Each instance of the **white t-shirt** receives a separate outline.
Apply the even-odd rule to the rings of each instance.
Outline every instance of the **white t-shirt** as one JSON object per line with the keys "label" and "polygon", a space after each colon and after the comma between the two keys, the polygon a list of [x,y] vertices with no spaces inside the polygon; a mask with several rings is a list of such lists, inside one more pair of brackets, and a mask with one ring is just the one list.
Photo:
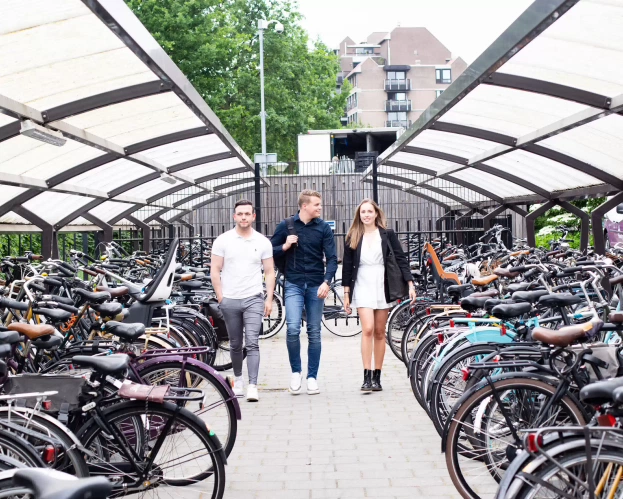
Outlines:
{"label": "white t-shirt", "polygon": [[223,257],[224,261],[221,276],[223,297],[234,299],[241,299],[258,294],[263,292],[262,279],[262,260],[273,257],[272,245],[266,237],[254,230],[248,239],[238,234],[235,228],[217,237],[212,246],[212,254]]}

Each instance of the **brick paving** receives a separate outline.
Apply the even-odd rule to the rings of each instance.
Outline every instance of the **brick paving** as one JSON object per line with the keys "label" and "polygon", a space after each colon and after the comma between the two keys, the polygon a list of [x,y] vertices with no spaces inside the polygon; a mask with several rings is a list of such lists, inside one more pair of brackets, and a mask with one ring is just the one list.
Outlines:
{"label": "brick paving", "polygon": [[[459,497],[447,473],[444,456],[440,453],[440,439],[427,416],[414,399],[403,364],[388,350],[382,380],[385,391],[367,394],[358,391],[362,381],[360,354],[360,337],[339,338],[323,330],[323,350],[319,376],[320,394],[291,396],[287,391],[290,375],[284,328],[277,336],[261,343],[260,403],[251,403],[241,400],[242,419],[239,423],[237,442],[228,462],[226,499],[270,498],[307,499],[326,498]],[[306,336],[302,333],[304,367],[306,363]]]}

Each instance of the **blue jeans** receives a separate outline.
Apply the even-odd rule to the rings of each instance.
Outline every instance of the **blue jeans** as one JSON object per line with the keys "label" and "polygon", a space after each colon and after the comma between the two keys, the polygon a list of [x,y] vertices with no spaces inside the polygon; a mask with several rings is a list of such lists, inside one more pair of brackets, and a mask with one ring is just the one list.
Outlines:
{"label": "blue jeans", "polygon": [[287,328],[287,345],[290,364],[293,373],[302,372],[300,348],[300,334],[303,310],[304,308],[306,312],[306,326],[308,337],[308,363],[307,378],[317,378],[321,351],[321,322],[324,303],[323,299],[318,298],[317,293],[319,286],[299,286],[287,281],[285,285],[285,301]]}

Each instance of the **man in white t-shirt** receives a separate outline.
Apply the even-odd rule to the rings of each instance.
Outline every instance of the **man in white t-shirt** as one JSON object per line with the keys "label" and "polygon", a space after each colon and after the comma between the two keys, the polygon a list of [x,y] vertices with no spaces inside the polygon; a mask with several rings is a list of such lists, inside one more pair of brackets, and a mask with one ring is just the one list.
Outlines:
{"label": "man in white t-shirt", "polygon": [[[242,371],[243,355],[243,330],[244,328],[249,382],[247,390],[247,401],[259,401],[257,386],[260,359],[259,348],[259,335],[262,325],[262,316],[270,316],[275,285],[275,274],[271,243],[267,238],[251,227],[256,217],[254,207],[249,200],[240,200],[235,204],[233,218],[236,224],[235,228],[220,235],[213,243],[211,262],[211,279],[229,334],[231,356],[235,379],[234,384],[234,392],[238,397],[244,394]],[[266,300],[263,291],[262,266],[264,270],[266,286]]]}

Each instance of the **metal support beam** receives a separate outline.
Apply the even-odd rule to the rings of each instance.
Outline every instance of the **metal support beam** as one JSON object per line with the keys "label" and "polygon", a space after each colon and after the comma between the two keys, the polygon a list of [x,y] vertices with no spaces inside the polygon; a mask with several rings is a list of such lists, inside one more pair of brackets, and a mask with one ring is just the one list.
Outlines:
{"label": "metal support beam", "polygon": [[116,216],[116,217],[109,221],[110,226],[114,225],[121,220],[125,218],[132,213],[133,213],[142,207],[144,205],[139,204],[135,205],[134,205],[120,214]]}
{"label": "metal support beam", "polygon": [[41,252],[44,259],[54,258],[58,258],[58,244],[54,241],[56,241],[57,234],[53,226],[29,210],[25,208],[21,204],[14,207],[13,211],[31,223],[42,230]]}
{"label": "metal support beam", "polygon": [[594,252],[601,255],[605,254],[606,249],[605,242],[605,235],[602,224],[604,215],[609,211],[623,202],[623,192],[620,192],[594,209],[591,215],[592,228],[594,239]]}
{"label": "metal support beam", "polygon": [[167,170],[170,173],[176,172],[196,166],[218,161],[234,157],[234,155],[229,151],[219,153],[190,160],[168,167]]}
{"label": "metal support beam", "polygon": [[142,233],[142,250],[149,254],[151,245],[151,229],[148,224],[141,221],[136,218],[131,216],[127,216],[126,219],[136,226],[136,227],[141,229]]}
{"label": "metal support beam", "polygon": [[588,214],[579,208],[566,201],[556,200],[557,204],[568,212],[580,218],[581,222],[581,229],[580,250],[584,251],[588,248],[589,236],[589,230],[590,218]]}
{"label": "metal support beam", "polygon": [[[425,195],[419,192],[415,192],[411,190],[405,190],[404,192],[415,196],[419,198],[423,199],[439,206],[446,210],[450,210],[452,208],[446,204],[435,199]],[[398,190],[403,190],[396,185],[386,182],[378,181],[378,185],[387,187]],[[370,184],[372,183],[372,180],[364,180],[363,182]]]}
{"label": "metal support beam", "polygon": [[377,159],[378,158],[374,157],[372,163],[372,193],[373,201],[378,204],[378,176],[379,178],[378,169],[378,164]]}
{"label": "metal support beam", "polygon": [[254,188],[255,198],[255,209],[256,215],[255,226],[256,224],[255,230],[261,233],[262,221],[261,198],[261,167],[259,163],[255,163],[255,184]]}
{"label": "metal support beam", "polygon": [[82,216],[101,229],[102,229],[103,237],[99,242],[111,242],[113,239],[113,227],[109,224],[96,217],[89,212],[85,212]]}
{"label": "metal support beam", "polygon": [[483,220],[483,229],[486,231],[490,229],[491,227],[491,220],[496,216],[501,213],[505,211],[508,207],[507,205],[503,205],[496,208],[492,211],[485,215],[484,219]]}
{"label": "metal support beam", "polygon": [[557,204],[555,200],[550,200],[544,204],[534,211],[528,214],[525,219],[526,220],[527,242],[529,247],[536,247],[535,226],[535,222],[537,218],[545,213]]}
{"label": "metal support beam", "polygon": [[83,214],[94,208],[103,202],[103,200],[95,199],[78,209],[68,215],[55,224],[54,229],[58,231],[79,217]]}

